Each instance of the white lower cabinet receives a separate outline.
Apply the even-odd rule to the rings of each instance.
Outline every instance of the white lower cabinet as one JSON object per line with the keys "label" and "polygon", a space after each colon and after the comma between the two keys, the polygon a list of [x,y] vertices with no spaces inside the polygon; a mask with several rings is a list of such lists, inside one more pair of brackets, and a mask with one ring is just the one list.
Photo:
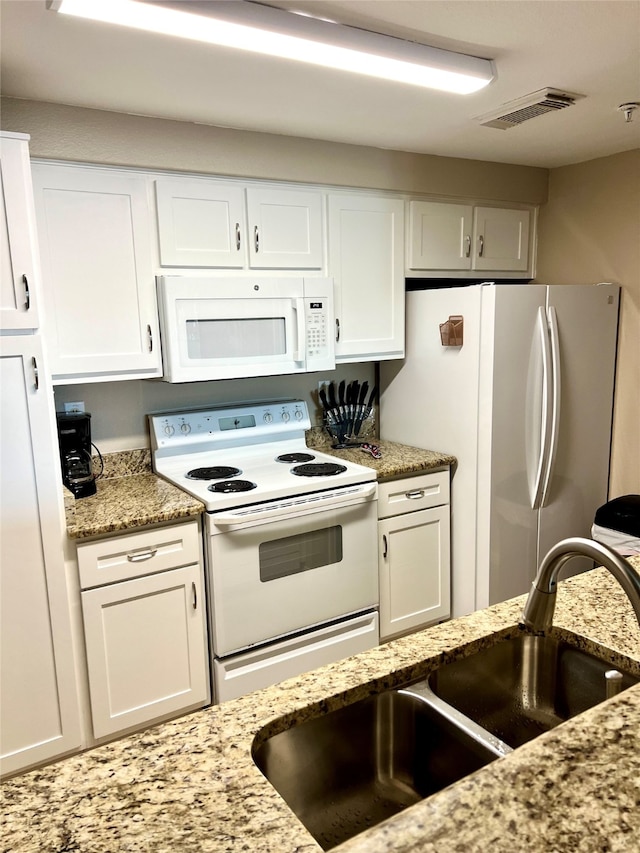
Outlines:
{"label": "white lower cabinet", "polygon": [[63,554],[64,533],[61,482],[53,402],[39,335],[0,336],[0,400],[1,412],[0,499],[2,507],[0,522],[0,731],[2,774],[12,774],[51,760],[81,747],[80,714],[72,640],[71,615]]}
{"label": "white lower cabinet", "polygon": [[450,530],[449,471],[416,476],[379,485],[378,511],[380,606],[380,636],[383,641],[404,634],[449,617],[450,613]]}
{"label": "white lower cabinet", "polygon": [[[187,523],[78,545],[78,563],[83,589],[81,593],[93,730],[96,739],[121,733],[206,705],[210,700],[204,579],[198,522]],[[121,579],[128,571],[129,579]]]}

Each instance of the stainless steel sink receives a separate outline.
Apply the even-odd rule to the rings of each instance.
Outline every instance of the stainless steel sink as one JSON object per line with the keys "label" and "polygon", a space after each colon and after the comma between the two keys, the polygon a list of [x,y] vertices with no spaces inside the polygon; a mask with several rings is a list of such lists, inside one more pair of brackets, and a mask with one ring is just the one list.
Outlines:
{"label": "stainless steel sink", "polygon": [[270,737],[254,751],[254,762],[320,845],[327,850],[486,765],[501,754],[500,750],[481,742],[459,728],[446,717],[417,697],[394,691],[389,691],[300,724]]}
{"label": "stainless steel sink", "polygon": [[[430,675],[427,684],[436,696],[513,748],[517,747],[604,700],[609,692],[617,692],[639,682],[640,678],[626,667],[617,666],[553,637],[522,634],[517,637],[500,641],[467,657],[445,665]],[[620,672],[620,676],[606,677],[606,672]],[[628,667],[634,669],[633,661],[627,661]]]}

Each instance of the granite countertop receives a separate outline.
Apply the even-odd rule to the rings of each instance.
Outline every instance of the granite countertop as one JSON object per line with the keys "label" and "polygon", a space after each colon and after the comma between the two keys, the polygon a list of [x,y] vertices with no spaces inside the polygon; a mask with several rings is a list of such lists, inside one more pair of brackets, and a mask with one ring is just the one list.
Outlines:
{"label": "granite countertop", "polygon": [[316,427],[307,432],[307,445],[339,458],[375,469],[378,481],[391,480],[442,469],[454,465],[457,461],[455,456],[446,453],[418,448],[377,438],[366,439],[367,441],[378,446],[382,455],[377,460],[359,447],[343,449],[335,449],[331,447],[331,441],[324,428]]}
{"label": "granite countertop", "polygon": [[[96,480],[97,495],[75,500],[72,494],[65,490],[65,507],[67,534],[71,539],[83,539],[110,533],[123,532],[148,525],[177,520],[202,513],[205,508],[201,502],[152,473],[149,450],[133,450],[104,455],[104,475]],[[455,463],[454,456],[375,439],[382,452],[381,459],[375,459],[358,448],[343,450],[332,450],[328,436],[322,428],[314,428],[308,432],[307,443],[321,451],[375,469],[378,480],[392,479],[442,468]]]}
{"label": "granite countertop", "polygon": [[96,480],[97,491],[95,495],[77,500],[65,489],[65,511],[67,534],[71,539],[82,539],[109,533],[125,532],[144,526],[182,519],[203,513],[205,506],[187,493],[152,473],[149,451],[140,450],[104,455],[104,476]]}
{"label": "granite countertop", "polygon": [[[234,701],[208,708],[3,783],[4,825],[1,849],[7,853],[195,853],[318,853],[319,847],[252,763],[251,748],[257,732],[260,738],[383,689],[420,677],[437,666],[444,654],[455,658],[464,645],[513,630],[520,617],[524,596],[397,640]],[[521,853],[560,853],[637,850],[640,833],[640,684],[590,710],[335,849],[339,853]],[[640,663],[640,629],[624,592],[606,570],[599,569],[560,583],[555,626],[585,636],[584,647],[600,643]],[[640,557],[632,561],[640,574]]]}

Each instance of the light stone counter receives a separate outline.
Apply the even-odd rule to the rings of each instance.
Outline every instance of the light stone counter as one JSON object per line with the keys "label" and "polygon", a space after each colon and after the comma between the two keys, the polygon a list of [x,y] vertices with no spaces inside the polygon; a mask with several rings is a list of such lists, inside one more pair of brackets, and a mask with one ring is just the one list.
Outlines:
{"label": "light stone counter", "polygon": [[[75,500],[71,492],[65,490],[65,501],[66,531],[69,538],[77,540],[109,533],[127,532],[149,525],[179,520],[201,514],[205,508],[202,503],[187,493],[152,473],[149,450],[133,450],[107,454],[103,457],[104,469],[101,477],[96,480],[97,491],[95,495]],[[94,470],[99,472],[100,466],[94,457]]]}
{"label": "light stone counter", "polygon": [[[65,505],[67,536],[77,540],[112,533],[125,532],[149,525],[178,520],[203,513],[205,507],[201,502],[154,474],[151,469],[151,459],[149,450],[131,450],[104,455],[104,475],[97,480],[97,493],[93,496],[76,500],[71,493],[65,490]],[[455,463],[455,456],[376,440],[382,451],[382,458],[377,460],[355,448],[344,451],[332,450],[326,433],[321,427],[308,431],[307,443],[333,455],[375,469],[378,481],[441,469]],[[101,470],[98,462],[94,458],[94,469]]]}
{"label": "light stone counter", "polygon": [[360,447],[341,449],[332,449],[330,437],[322,427],[315,427],[308,431],[306,439],[307,445],[346,461],[366,466],[376,471],[378,481],[391,480],[442,469],[455,465],[457,461],[455,456],[447,453],[418,448],[376,438],[367,440],[379,447],[381,454],[379,459],[374,458]]}
{"label": "light stone counter", "polygon": [[[251,749],[255,734],[275,733],[295,722],[338,708],[366,695],[426,674],[445,657],[457,657],[463,645],[514,629],[522,609],[522,597],[421,632],[237,700],[201,711],[5,782],[3,789],[4,822],[1,849],[7,853],[237,853],[316,853],[320,849],[252,763]],[[335,849],[341,853],[554,853],[638,852],[640,848],[640,686],[636,686],[565,724]],[[624,592],[603,568],[560,584],[555,624],[593,640],[640,661],[640,630]],[[640,573],[640,557],[633,562]]]}

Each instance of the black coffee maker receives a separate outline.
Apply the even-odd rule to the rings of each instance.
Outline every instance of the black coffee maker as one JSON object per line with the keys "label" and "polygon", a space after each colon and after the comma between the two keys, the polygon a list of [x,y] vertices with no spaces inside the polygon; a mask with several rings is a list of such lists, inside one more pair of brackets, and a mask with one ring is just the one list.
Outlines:
{"label": "black coffee maker", "polygon": [[92,467],[91,446],[91,416],[88,412],[81,413],[57,413],[57,422],[63,484],[74,494],[76,499],[94,495],[96,491],[96,485]]}

